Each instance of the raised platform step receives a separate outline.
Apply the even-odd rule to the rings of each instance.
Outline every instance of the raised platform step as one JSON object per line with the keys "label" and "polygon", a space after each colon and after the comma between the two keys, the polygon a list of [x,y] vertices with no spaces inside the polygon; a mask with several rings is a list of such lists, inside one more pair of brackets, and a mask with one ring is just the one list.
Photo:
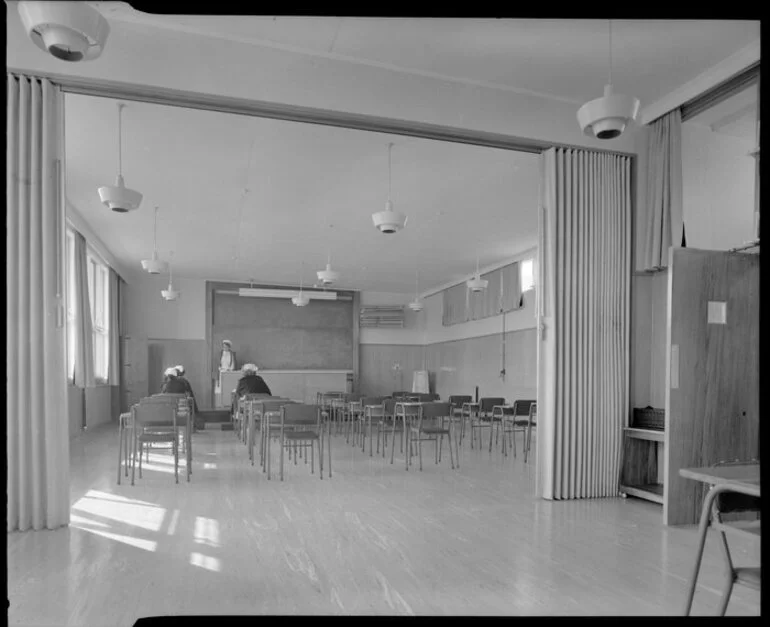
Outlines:
{"label": "raised platform step", "polygon": [[231,422],[231,419],[229,410],[213,409],[199,409],[196,415],[197,421],[200,423],[227,423]]}
{"label": "raised platform step", "polygon": [[233,431],[233,424],[230,422],[225,423],[223,422],[206,422],[203,427],[207,430],[212,430]]}

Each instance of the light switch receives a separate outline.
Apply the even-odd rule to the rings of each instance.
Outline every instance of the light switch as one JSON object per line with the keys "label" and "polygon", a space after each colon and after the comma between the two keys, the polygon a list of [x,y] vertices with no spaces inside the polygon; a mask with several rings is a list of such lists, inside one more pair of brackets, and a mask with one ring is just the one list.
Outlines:
{"label": "light switch", "polygon": [[708,324],[726,324],[726,302],[714,301],[708,301]]}

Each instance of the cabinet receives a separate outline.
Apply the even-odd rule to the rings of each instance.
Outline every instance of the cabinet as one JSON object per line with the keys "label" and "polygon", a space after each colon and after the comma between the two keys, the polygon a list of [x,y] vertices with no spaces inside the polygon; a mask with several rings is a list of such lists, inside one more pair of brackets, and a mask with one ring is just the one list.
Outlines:
{"label": "cabinet", "polygon": [[624,431],[623,461],[620,490],[621,494],[634,496],[662,504],[664,495],[663,477],[659,475],[659,455],[665,436],[663,431],[658,430],[627,427]]}

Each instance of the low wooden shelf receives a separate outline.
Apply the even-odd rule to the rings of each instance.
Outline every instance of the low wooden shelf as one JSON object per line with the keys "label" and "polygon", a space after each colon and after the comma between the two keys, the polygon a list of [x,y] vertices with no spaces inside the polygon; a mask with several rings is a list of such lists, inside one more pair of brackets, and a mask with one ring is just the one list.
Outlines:
{"label": "low wooden shelf", "polygon": [[620,489],[621,495],[628,495],[648,500],[662,505],[664,501],[664,487],[658,476],[658,444],[664,442],[665,432],[661,430],[627,427],[624,430],[624,452]]}

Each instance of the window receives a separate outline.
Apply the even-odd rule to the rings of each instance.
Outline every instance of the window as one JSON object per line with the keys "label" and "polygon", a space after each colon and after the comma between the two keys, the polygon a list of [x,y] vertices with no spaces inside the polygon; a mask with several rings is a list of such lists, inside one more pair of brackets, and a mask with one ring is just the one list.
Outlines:
{"label": "window", "polygon": [[87,255],[88,283],[89,298],[93,331],[94,369],[94,376],[97,382],[106,383],[108,379],[109,357],[109,275],[107,266],[100,262],[90,250]]}
{"label": "window", "polygon": [[535,287],[534,265],[534,258],[529,258],[531,259],[523,260],[520,264],[520,275],[521,291],[522,293],[532,289]]}
{"label": "window", "polygon": [[66,333],[67,375],[69,383],[74,383],[75,359],[77,335],[76,330],[75,301],[76,297],[75,262],[75,244],[74,233],[68,228],[66,234],[66,300],[67,306],[66,325]]}

